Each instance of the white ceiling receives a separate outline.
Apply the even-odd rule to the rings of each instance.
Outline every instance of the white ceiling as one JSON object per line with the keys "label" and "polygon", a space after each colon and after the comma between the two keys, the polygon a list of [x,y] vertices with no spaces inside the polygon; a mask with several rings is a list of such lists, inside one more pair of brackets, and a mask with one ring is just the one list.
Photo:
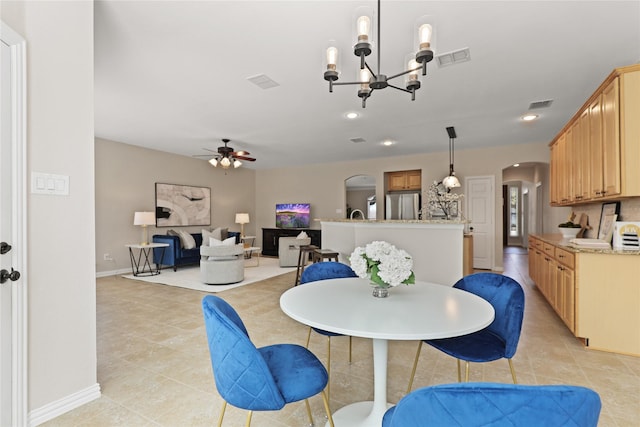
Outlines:
{"label": "white ceiling", "polygon": [[[456,150],[551,140],[613,68],[640,62],[640,1],[382,1],[381,69],[385,75],[400,73],[406,55],[414,50],[414,23],[423,15],[433,15],[435,55],[468,47],[472,61],[440,68],[432,61],[413,102],[408,94],[388,88],[374,93],[363,110],[356,86],[338,86],[331,95],[323,78],[323,56],[329,40],[336,39],[341,50],[341,81],[355,81],[359,60],[352,54],[354,10],[362,3],[375,8],[375,2],[325,1],[107,1],[95,1],[95,128],[97,137],[189,156],[221,146],[220,138],[230,138],[233,149],[248,151],[259,160],[244,166],[257,169],[278,167],[284,164],[309,164],[443,151],[448,150],[447,126],[456,126]],[[553,99],[550,109],[538,110],[540,120],[528,124],[519,119],[531,102]],[[249,82],[246,78],[264,73],[280,85],[264,90]],[[343,115],[351,110],[362,114],[357,120],[346,120]],[[385,138],[397,142],[388,148],[380,144]],[[355,144],[348,140],[361,137],[367,141]],[[367,61],[376,69],[375,53]],[[392,82],[404,86],[403,77]]]}

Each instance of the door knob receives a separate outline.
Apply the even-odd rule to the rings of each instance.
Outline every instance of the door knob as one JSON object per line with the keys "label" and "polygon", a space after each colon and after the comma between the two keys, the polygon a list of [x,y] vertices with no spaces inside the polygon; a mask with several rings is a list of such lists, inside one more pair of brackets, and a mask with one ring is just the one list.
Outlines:
{"label": "door knob", "polygon": [[5,242],[1,242],[0,245],[0,254],[5,254],[11,250],[12,248],[13,247],[9,244]]}
{"label": "door knob", "polygon": [[15,281],[19,279],[20,277],[20,273],[12,268],[10,272],[3,268],[0,272],[0,283],[4,283],[8,280]]}

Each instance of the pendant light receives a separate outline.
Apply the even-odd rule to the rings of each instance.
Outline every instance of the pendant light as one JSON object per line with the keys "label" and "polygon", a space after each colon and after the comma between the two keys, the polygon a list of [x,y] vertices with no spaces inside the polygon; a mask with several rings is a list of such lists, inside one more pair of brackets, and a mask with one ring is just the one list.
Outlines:
{"label": "pendant light", "polygon": [[459,179],[455,176],[454,165],[454,140],[457,136],[454,127],[448,127],[446,128],[449,138],[449,175],[442,180],[442,184],[448,189],[460,187],[461,185]]}

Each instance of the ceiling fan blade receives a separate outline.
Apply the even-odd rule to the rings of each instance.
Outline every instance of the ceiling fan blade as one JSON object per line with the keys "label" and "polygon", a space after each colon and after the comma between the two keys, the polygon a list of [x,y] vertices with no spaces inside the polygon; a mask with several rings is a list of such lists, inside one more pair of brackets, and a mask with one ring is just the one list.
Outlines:
{"label": "ceiling fan blade", "polygon": [[216,157],[210,154],[203,154],[201,155],[192,155],[192,157],[205,157],[207,158]]}
{"label": "ceiling fan blade", "polygon": [[217,153],[218,152],[207,148],[202,148],[203,150],[208,151],[213,153]]}
{"label": "ceiling fan blade", "polygon": [[235,156],[242,156],[249,155],[251,154],[247,151],[242,150],[237,152],[232,152],[231,154]]}
{"label": "ceiling fan blade", "polygon": [[249,157],[238,155],[239,156],[234,156],[234,158],[247,161],[251,161],[252,162],[257,160],[255,158]]}

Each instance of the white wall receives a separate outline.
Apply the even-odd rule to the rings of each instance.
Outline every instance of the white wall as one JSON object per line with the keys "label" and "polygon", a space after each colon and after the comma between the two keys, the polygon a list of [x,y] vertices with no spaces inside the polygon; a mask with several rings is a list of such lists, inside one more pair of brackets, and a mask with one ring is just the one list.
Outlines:
{"label": "white wall", "polygon": [[96,375],[96,305],[94,259],[95,214],[94,210],[93,33],[93,2],[14,2],[2,1],[1,19],[27,40],[27,173],[40,172],[70,176],[70,192],[69,196],[28,195],[28,405],[32,422],[52,416],[55,404],[77,392],[75,405],[99,396]]}

